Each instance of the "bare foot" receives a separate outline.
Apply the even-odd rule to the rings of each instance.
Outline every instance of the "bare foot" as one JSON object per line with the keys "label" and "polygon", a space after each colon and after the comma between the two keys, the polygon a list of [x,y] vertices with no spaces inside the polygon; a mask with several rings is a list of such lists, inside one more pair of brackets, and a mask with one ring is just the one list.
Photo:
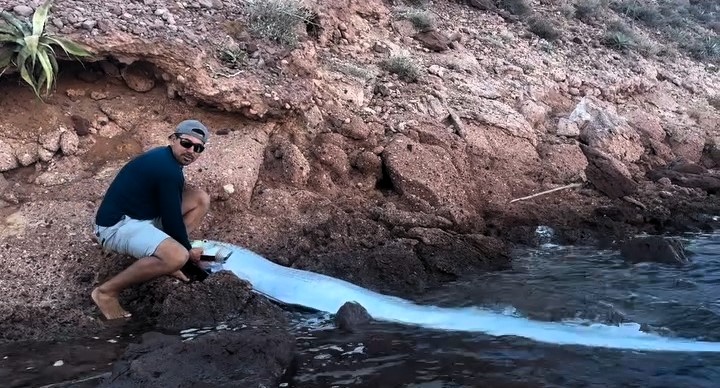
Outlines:
{"label": "bare foot", "polygon": [[107,320],[111,320],[123,318],[128,318],[132,315],[122,308],[119,303],[118,298],[104,293],[97,288],[95,288],[90,295]]}
{"label": "bare foot", "polygon": [[175,272],[170,275],[184,282],[188,282],[190,281],[188,277],[180,270],[179,270]]}

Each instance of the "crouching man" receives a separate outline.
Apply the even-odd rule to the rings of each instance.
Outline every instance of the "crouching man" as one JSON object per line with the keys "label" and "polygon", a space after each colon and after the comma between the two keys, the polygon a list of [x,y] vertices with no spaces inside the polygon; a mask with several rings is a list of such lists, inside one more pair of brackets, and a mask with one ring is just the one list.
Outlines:
{"label": "crouching man", "polygon": [[182,270],[188,264],[199,263],[202,250],[191,246],[188,234],[198,227],[209,209],[210,199],[207,193],[201,190],[186,187],[183,168],[197,160],[204,150],[209,137],[209,130],[197,120],[186,120],[177,125],[173,134],[169,136],[169,145],[152,149],[134,158],[121,169],[109,187],[96,214],[94,233],[104,250],[133,256],[138,259],[130,266],[92,291],[91,297],[107,320],[126,318],[131,315],[119,304],[119,294],[129,286],[148,281],[163,275],[172,275],[184,281],[189,280]]}

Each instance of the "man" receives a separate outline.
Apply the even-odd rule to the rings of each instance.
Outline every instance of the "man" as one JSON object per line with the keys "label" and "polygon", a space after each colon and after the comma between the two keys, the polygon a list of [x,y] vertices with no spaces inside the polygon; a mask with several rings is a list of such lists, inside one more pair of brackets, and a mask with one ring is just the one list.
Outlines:
{"label": "man", "polygon": [[198,120],[186,120],[177,125],[174,133],[169,136],[170,144],[147,151],[132,160],[122,168],[109,187],[95,217],[95,235],[104,249],[133,256],[138,259],[126,269],[92,291],[91,297],[108,320],[130,317],[129,313],[121,307],[118,297],[121,291],[132,285],[150,280],[163,275],[171,275],[185,281],[189,280],[181,269],[199,261],[203,250],[191,247],[188,234],[197,227],[209,209],[210,200],[208,194],[201,190],[185,187],[183,168],[199,158],[209,137],[209,130]]}

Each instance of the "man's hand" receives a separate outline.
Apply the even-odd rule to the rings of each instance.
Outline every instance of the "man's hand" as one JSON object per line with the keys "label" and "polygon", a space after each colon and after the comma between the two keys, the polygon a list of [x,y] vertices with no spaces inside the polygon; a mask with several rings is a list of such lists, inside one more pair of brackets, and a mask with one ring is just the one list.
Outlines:
{"label": "man's hand", "polygon": [[191,261],[197,264],[199,264],[203,250],[202,248],[193,248],[189,250],[190,258]]}

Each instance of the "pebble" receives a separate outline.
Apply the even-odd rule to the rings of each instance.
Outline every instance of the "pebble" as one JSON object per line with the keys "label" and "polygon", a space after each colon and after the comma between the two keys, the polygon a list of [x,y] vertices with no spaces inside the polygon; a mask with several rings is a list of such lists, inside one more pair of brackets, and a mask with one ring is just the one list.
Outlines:
{"label": "pebble", "polygon": [[13,8],[14,12],[19,15],[24,17],[28,17],[34,13],[34,11],[31,7],[24,5],[18,5]]}
{"label": "pebble", "polygon": [[90,20],[84,20],[86,21],[82,22],[82,27],[87,30],[91,30],[97,25],[97,21],[89,19]]}
{"label": "pebble", "polygon": [[52,365],[55,367],[63,366],[64,365],[64,361],[63,360],[59,360],[57,361]]}

